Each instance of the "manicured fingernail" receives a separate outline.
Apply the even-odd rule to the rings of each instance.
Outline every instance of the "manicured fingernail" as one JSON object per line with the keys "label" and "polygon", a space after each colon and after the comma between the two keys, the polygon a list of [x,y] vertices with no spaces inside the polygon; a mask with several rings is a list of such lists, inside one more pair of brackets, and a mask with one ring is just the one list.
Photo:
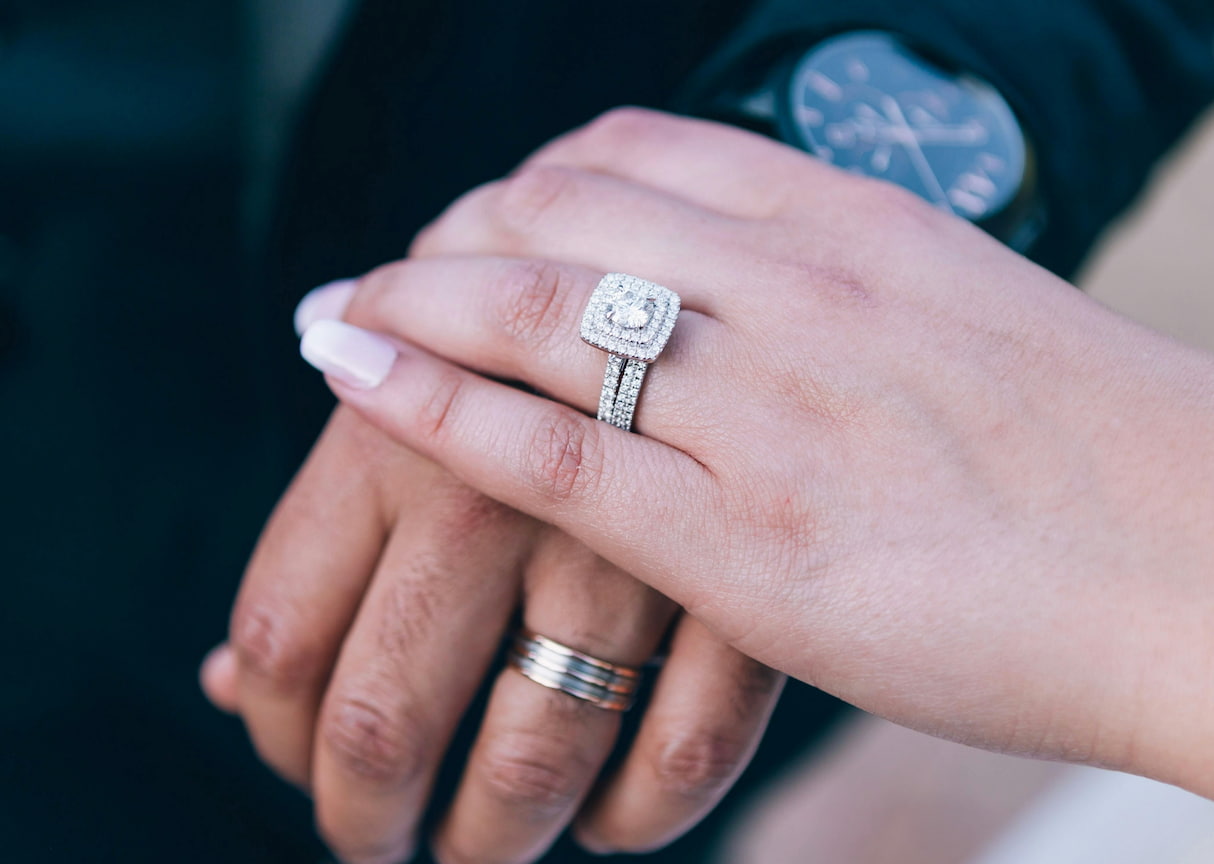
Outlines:
{"label": "manicured fingernail", "polygon": [[321,320],[312,324],[304,333],[300,345],[301,354],[305,360],[319,370],[354,388],[372,389],[380,385],[387,376],[397,358],[397,350],[390,341],[379,335],[340,321]]}
{"label": "manicured fingernail", "polygon": [[328,283],[312,290],[297,305],[294,315],[294,326],[297,336],[302,336],[312,323],[322,320],[340,320],[356,289],[357,284],[355,280],[346,279]]}

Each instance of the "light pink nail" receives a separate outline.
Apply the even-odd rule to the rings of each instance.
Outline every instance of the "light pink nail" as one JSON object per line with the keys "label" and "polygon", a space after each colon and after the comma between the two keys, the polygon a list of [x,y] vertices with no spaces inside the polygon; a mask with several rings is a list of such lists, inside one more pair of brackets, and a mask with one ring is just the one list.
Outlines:
{"label": "light pink nail", "polygon": [[355,292],[357,284],[356,280],[347,279],[331,282],[314,289],[304,296],[297,306],[294,313],[294,325],[296,334],[301,337],[311,324],[321,320],[340,320]]}
{"label": "light pink nail", "polygon": [[387,376],[397,358],[397,350],[391,342],[382,336],[339,321],[319,319],[303,333],[300,350],[304,359],[322,372],[358,389],[372,389],[380,385]]}

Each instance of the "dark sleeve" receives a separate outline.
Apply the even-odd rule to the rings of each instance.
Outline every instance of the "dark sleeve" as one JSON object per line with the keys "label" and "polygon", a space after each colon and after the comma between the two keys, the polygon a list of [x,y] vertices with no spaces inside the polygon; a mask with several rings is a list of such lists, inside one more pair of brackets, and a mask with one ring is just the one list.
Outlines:
{"label": "dark sleeve", "polygon": [[1176,142],[1214,95],[1214,0],[784,0],[759,0],[741,26],[695,77],[681,100],[683,109],[696,114],[748,64],[808,45],[832,33],[867,28],[894,31],[989,80],[1004,94],[1018,114],[1037,152],[1039,189],[1049,221],[1031,256],[1063,276],[1072,274],[1101,231],[1135,198],[1155,163]]}

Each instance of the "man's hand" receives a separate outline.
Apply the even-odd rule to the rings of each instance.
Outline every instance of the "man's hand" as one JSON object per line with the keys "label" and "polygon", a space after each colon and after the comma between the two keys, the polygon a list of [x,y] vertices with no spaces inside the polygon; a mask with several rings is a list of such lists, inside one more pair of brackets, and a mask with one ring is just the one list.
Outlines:
{"label": "man's hand", "polygon": [[[496,676],[488,707],[456,798],[433,842],[442,862],[526,862],[538,857],[578,812],[580,840],[596,849],[641,850],[665,844],[694,824],[720,799],[749,759],[780,689],[782,677],[727,647],[669,602],[559,532],[492,501],[393,441],[345,407],[339,409],[268,524],[251,562],[232,617],[230,642],[211,655],[203,681],[214,702],[243,716],[260,756],[280,774],[313,794],[320,830],[344,862],[401,862],[410,856],[431,785],[457,723],[487,676]],[[609,778],[598,775],[617,737],[620,716],[537,685],[512,669],[500,672],[490,665],[519,608],[529,628],[619,664],[645,664],[674,622],[670,652],[636,738],[621,768]]]}

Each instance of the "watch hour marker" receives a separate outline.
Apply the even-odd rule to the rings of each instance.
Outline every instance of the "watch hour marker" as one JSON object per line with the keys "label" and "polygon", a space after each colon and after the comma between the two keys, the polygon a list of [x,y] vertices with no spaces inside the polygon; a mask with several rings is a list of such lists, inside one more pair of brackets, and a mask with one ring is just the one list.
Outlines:
{"label": "watch hour marker", "polygon": [[987,199],[960,188],[953,188],[948,195],[950,203],[956,208],[971,218],[976,218],[985,213],[988,207]]}
{"label": "watch hour marker", "polygon": [[979,163],[984,171],[996,173],[1001,172],[1005,169],[1006,165],[1005,161],[994,154],[988,153],[983,153],[979,158]]}
{"label": "watch hour marker", "polygon": [[842,88],[834,81],[822,73],[816,70],[811,72],[808,77],[808,84],[812,89],[824,98],[830,101],[838,101],[842,98],[843,94]]}
{"label": "watch hour marker", "polygon": [[807,126],[816,127],[821,126],[824,121],[824,114],[818,109],[802,105],[797,105],[796,110],[797,120],[801,123]]}
{"label": "watch hour marker", "polygon": [[936,91],[930,91],[922,95],[924,104],[924,108],[938,117],[946,117],[949,113],[949,108],[947,103]]}
{"label": "watch hour marker", "polygon": [[774,118],[776,114],[776,98],[775,93],[769,90],[765,90],[746,99],[744,103],[744,110],[752,116],[764,118]]}
{"label": "watch hour marker", "polygon": [[962,175],[957,182],[957,187],[962,190],[986,198],[993,196],[997,190],[996,184],[984,174],[973,172],[969,172]]}
{"label": "watch hour marker", "polygon": [[870,166],[873,171],[877,173],[885,173],[890,167],[892,156],[892,148],[888,146],[882,146],[874,151],[870,161]]}

